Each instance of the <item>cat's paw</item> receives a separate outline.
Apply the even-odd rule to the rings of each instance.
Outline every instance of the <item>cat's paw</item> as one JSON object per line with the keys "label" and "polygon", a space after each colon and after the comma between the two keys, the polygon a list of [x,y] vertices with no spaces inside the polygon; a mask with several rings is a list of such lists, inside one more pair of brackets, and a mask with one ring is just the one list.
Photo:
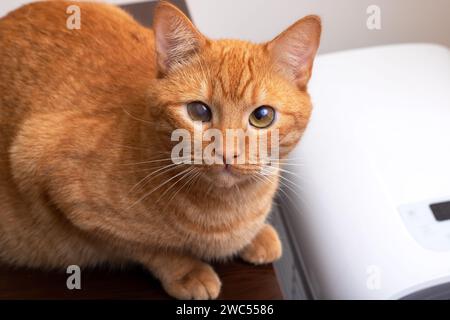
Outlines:
{"label": "cat's paw", "polygon": [[166,281],[162,283],[164,288],[168,294],[178,299],[189,300],[201,300],[216,299],[220,292],[221,286],[221,282],[218,276],[211,266],[203,262],[199,262],[192,267],[189,271],[177,279]]}
{"label": "cat's paw", "polygon": [[249,245],[246,246],[240,253],[240,257],[245,261],[256,265],[263,264],[271,263],[275,261],[281,257],[282,253],[282,249],[281,242],[275,229],[270,225],[266,224]]}

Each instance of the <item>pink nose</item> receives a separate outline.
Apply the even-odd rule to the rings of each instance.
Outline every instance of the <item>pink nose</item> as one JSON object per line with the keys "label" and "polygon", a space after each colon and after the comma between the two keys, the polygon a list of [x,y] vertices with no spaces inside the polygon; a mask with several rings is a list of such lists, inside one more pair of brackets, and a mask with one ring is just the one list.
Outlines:
{"label": "pink nose", "polygon": [[238,154],[234,154],[234,155],[231,156],[233,157],[229,157],[223,156],[223,160],[225,164],[231,164],[233,163],[235,159],[237,159],[239,155]]}
{"label": "pink nose", "polygon": [[229,165],[234,163],[234,160],[238,158],[239,156],[239,154],[235,152],[232,155],[228,156],[224,154],[218,154],[219,157],[222,156],[223,162],[225,165]]}

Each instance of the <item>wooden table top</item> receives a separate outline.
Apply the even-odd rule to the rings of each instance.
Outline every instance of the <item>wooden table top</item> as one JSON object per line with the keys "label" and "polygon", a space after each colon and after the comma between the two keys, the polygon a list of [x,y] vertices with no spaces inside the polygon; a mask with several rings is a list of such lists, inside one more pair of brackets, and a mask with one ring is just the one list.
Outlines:
{"label": "wooden table top", "polygon": [[[140,299],[171,299],[163,290],[158,281],[149,273],[138,266],[131,267],[121,270],[95,269],[81,271],[81,290],[67,290],[66,281],[70,275],[63,272],[46,272],[21,268],[16,268],[0,265],[0,299]],[[262,299],[266,300],[283,298],[272,265],[258,266],[252,266],[240,261],[235,261],[224,264],[215,264],[214,267],[222,281],[222,292],[218,299],[246,299],[251,300]]]}

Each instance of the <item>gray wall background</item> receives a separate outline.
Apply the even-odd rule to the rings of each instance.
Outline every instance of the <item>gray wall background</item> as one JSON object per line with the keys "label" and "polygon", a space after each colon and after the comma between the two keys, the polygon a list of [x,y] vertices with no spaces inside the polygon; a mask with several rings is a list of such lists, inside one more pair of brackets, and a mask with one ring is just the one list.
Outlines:
{"label": "gray wall background", "polygon": [[[429,42],[442,44],[450,47],[450,0],[444,0],[187,0],[193,19],[202,32],[214,38],[241,38],[258,42],[270,40],[296,20],[308,14],[317,14],[322,17],[323,25],[323,35],[320,53],[384,44],[412,42]],[[366,12],[368,5],[378,5],[381,10],[381,30],[367,30],[366,21],[368,16]]]}
{"label": "gray wall background", "polygon": [[[287,27],[298,19],[308,14],[317,14],[322,17],[324,29],[320,53],[384,44],[414,42],[425,42],[438,43],[450,47],[450,0],[186,0],[189,9],[193,20],[202,32],[213,38],[239,38],[259,42],[270,40]],[[369,5],[378,5],[381,10],[381,30],[368,30],[366,23],[368,15],[365,11]],[[22,4],[32,2],[28,0],[0,0],[0,16]],[[145,0],[110,0],[105,2],[120,4],[139,2],[145,2]]]}

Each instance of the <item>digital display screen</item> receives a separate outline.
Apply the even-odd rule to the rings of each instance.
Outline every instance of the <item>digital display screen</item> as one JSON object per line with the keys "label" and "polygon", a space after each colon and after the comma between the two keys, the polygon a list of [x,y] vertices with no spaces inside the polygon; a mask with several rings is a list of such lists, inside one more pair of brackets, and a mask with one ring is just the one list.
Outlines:
{"label": "digital display screen", "polygon": [[433,213],[435,218],[437,221],[441,221],[450,220],[450,201],[446,202],[431,204],[430,207]]}

